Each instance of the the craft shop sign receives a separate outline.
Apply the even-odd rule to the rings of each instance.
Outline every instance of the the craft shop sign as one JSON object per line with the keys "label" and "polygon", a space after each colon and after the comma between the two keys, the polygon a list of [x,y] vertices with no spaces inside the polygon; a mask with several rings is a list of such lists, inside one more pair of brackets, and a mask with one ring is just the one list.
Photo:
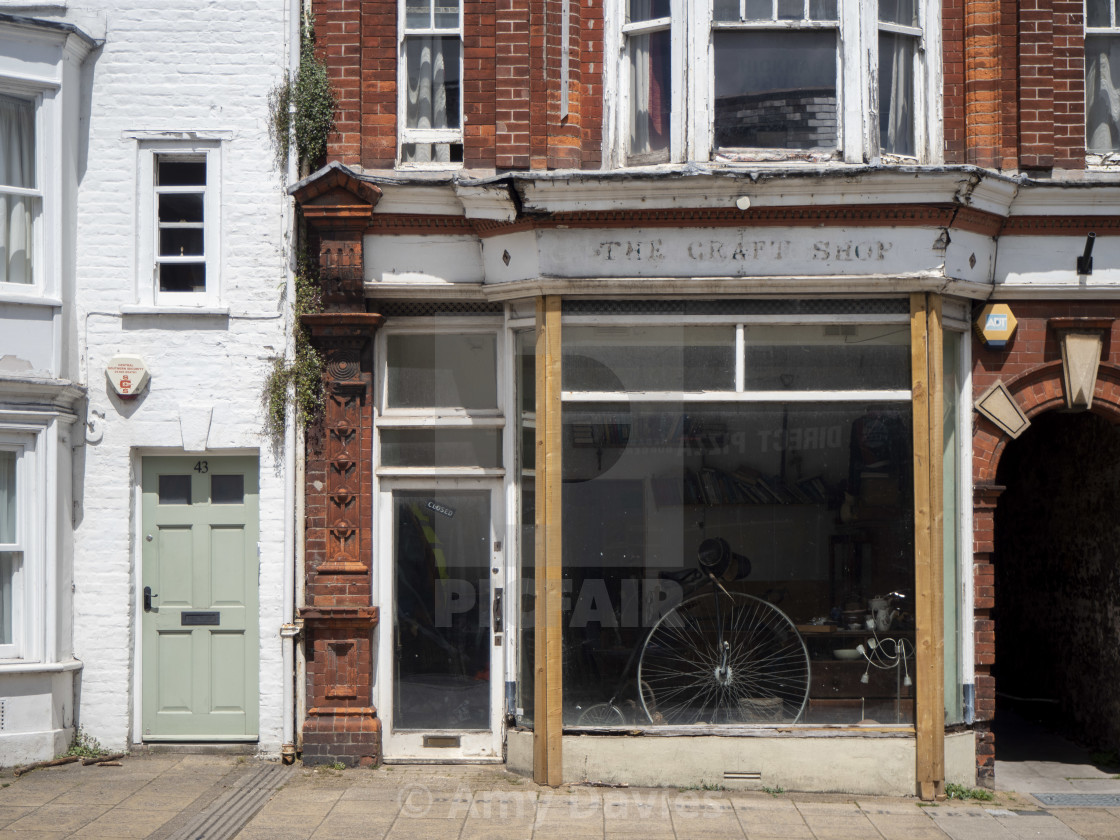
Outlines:
{"label": "the craft shop sign", "polygon": [[892,242],[873,239],[857,239],[834,240],[828,239],[802,240],[744,237],[733,241],[714,239],[695,239],[687,241],[667,240],[661,238],[605,240],[600,241],[593,251],[594,256],[606,262],[659,262],[667,259],[686,260],[697,263],[725,263],[776,262],[795,259],[823,262],[883,263],[894,247]]}
{"label": "the craft shop sign", "polygon": [[894,230],[845,227],[827,229],[779,228],[748,230],[637,228],[616,231],[588,229],[542,230],[538,235],[541,273],[559,277],[752,277],[875,276],[898,277],[919,273],[944,271],[945,251],[937,251],[931,231],[919,228]]}

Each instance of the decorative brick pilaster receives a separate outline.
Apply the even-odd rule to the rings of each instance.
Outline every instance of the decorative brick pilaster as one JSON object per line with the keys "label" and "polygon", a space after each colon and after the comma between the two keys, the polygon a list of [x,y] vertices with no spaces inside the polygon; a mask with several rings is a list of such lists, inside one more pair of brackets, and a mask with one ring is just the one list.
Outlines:
{"label": "decorative brick pilaster", "polygon": [[381,191],[335,162],[293,189],[302,213],[319,241],[318,265],[325,312],[301,317],[325,361],[323,434],[308,440],[306,455],[306,603],[301,609],[307,670],[308,716],[303,725],[303,761],[310,764],[341,763],[349,765],[377,763],[381,749],[381,725],[373,703],[374,635],[379,613],[372,605],[372,497],[373,487],[371,338],[383,318],[365,311],[362,239]]}
{"label": "decorative brick pilaster", "polygon": [[379,617],[372,604],[372,535],[370,527],[373,485],[370,339],[382,316],[363,313],[327,313],[303,318],[326,360],[324,434],[307,447],[306,606],[300,611],[305,627],[309,708],[303,731],[303,758],[306,763],[374,764],[380,757],[380,722],[372,703],[374,650],[372,633]]}

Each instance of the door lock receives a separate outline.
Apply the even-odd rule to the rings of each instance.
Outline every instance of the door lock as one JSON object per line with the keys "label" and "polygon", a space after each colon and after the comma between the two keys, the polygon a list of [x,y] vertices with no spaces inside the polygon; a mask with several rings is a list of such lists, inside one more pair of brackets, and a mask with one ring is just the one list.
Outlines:
{"label": "door lock", "polygon": [[[145,586],[143,591],[144,601],[144,611],[149,613],[152,609],[152,600],[153,594],[150,586]],[[154,597],[158,597],[157,593]]]}
{"label": "door lock", "polygon": [[493,602],[493,629],[496,634],[503,632],[503,605],[502,603],[503,589],[499,587],[494,589]]}

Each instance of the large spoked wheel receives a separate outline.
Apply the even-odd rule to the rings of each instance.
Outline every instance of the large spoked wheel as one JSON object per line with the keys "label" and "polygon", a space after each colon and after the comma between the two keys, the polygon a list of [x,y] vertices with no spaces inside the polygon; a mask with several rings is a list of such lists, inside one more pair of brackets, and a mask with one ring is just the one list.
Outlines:
{"label": "large spoked wheel", "polygon": [[653,724],[740,723],[794,723],[802,716],[808,699],[810,668],[807,648],[792,621],[774,605],[749,595],[718,593],[691,597],[664,615],[654,626],[643,647],[638,666],[638,685],[643,709]]}

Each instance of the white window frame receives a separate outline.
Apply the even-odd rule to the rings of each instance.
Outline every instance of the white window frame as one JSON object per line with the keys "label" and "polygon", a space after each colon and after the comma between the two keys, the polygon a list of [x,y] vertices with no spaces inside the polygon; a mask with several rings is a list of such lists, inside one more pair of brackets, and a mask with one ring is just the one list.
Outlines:
{"label": "white window frame", "polygon": [[[848,0],[838,0],[838,23],[819,24],[803,20],[760,23],[714,23],[711,0],[671,0],[672,58],[671,162],[712,161],[727,165],[794,162],[881,163],[939,163],[943,161],[942,138],[940,0],[918,0],[921,30],[878,23],[877,4]],[[837,93],[840,121],[837,153],[776,149],[723,150],[718,156],[714,147],[714,31],[755,30],[830,29],[838,32]],[[915,157],[884,154],[879,149],[877,43],[880,29],[918,36],[914,73]],[[613,167],[644,165],[627,159],[630,115],[627,36],[648,24],[625,25],[626,0],[615,0],[606,4],[604,21],[607,118],[604,133],[604,162]]]}
{"label": "white window frame", "polygon": [[[867,26],[874,29],[870,37],[874,38],[875,48],[867,51],[871,58],[868,77],[872,93],[870,99],[874,104],[874,120],[870,127],[869,147],[875,150],[881,158],[897,162],[919,162],[926,158],[928,153],[924,146],[926,138],[922,126],[927,100],[922,82],[925,75],[926,63],[923,57],[926,53],[925,34],[929,26],[908,26],[879,20],[877,13],[874,20],[868,15]],[[878,40],[881,33],[890,33],[913,38],[916,44],[913,70],[914,88],[912,92],[914,112],[914,138],[915,154],[911,156],[892,154],[880,147],[880,133],[879,122],[882,98],[878,89],[879,71],[879,59]],[[924,22],[925,7],[929,4],[924,0],[918,0],[919,23]]]}
{"label": "white window frame", "polygon": [[32,284],[0,282],[0,301],[19,301],[56,302],[59,296],[58,247],[46,247],[46,243],[61,243],[60,197],[62,192],[61,167],[55,164],[61,159],[61,145],[56,129],[58,120],[56,95],[60,86],[47,80],[0,75],[0,95],[32,102],[34,117],[35,145],[35,189],[0,187],[0,192],[29,196],[38,199],[38,212],[33,215]]}
{"label": "white window frame", "polygon": [[[203,309],[216,308],[221,300],[222,275],[221,200],[223,180],[222,175],[225,146],[222,138],[203,139],[195,135],[188,140],[149,139],[139,133],[126,132],[126,136],[137,138],[136,238],[136,301],[141,307]],[[159,286],[159,239],[158,206],[160,191],[172,191],[157,186],[156,173],[159,160],[174,157],[193,160],[204,158],[206,162],[206,184],[204,190],[204,249],[206,282],[204,290],[199,292],[161,292]],[[181,191],[198,192],[196,187],[186,187]]]}
{"label": "white window frame", "polygon": [[[436,0],[431,5],[429,27],[416,27],[406,28],[406,10],[407,0],[398,0],[398,39],[397,50],[398,66],[397,83],[398,93],[397,120],[398,130],[397,155],[397,167],[404,169],[462,169],[462,161],[440,162],[405,162],[403,158],[404,146],[412,144],[458,144],[465,151],[464,140],[465,106],[463,93],[465,89],[464,66],[464,47],[463,0],[457,0],[458,10],[458,22],[455,28],[435,27],[434,12]],[[459,129],[424,129],[407,127],[408,68],[405,41],[410,36],[459,37],[459,76],[460,84],[459,107]]]}
{"label": "white window frame", "polygon": [[45,485],[37,453],[38,436],[29,429],[23,431],[17,427],[0,427],[0,451],[16,453],[17,520],[15,542],[0,543],[0,552],[12,552],[21,555],[13,575],[12,590],[12,643],[0,645],[0,664],[7,661],[31,662],[42,660],[43,597],[42,548],[39,541],[42,496]]}
{"label": "white window frame", "polygon": [[[378,476],[504,476],[508,470],[506,432],[507,393],[506,336],[501,315],[480,317],[464,316],[441,316],[437,318],[403,318],[380,329],[376,339],[375,357],[377,361],[375,438],[374,443]],[[467,409],[459,407],[394,407],[388,404],[388,340],[391,335],[487,335],[495,338],[497,407],[484,409]],[[387,467],[380,464],[380,436],[383,429],[434,428],[453,428],[494,429],[502,436],[500,450],[504,463],[496,468],[470,466],[444,467]]]}

